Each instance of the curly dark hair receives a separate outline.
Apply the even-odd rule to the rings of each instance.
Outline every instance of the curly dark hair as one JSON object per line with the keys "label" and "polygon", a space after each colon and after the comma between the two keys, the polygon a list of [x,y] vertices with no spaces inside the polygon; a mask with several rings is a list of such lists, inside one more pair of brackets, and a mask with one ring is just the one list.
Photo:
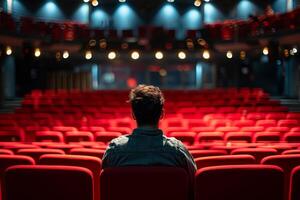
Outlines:
{"label": "curly dark hair", "polygon": [[135,116],[138,126],[147,125],[154,125],[158,124],[163,108],[165,99],[160,89],[157,87],[150,85],[138,85],[136,88],[132,89],[129,95],[129,101],[131,104],[132,110]]}

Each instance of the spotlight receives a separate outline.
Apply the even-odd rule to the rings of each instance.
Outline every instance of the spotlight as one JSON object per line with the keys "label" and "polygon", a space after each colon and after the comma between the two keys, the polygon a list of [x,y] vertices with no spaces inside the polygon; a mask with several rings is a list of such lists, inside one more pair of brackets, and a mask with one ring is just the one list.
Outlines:
{"label": "spotlight", "polygon": [[175,1],[173,0],[166,0],[171,3]]}
{"label": "spotlight", "polygon": [[140,55],[139,52],[135,51],[133,53],[132,51],[131,58],[135,60],[139,59]]}
{"label": "spotlight", "polygon": [[40,49],[38,48],[36,48],[34,54],[35,57],[40,57],[41,53]]}
{"label": "spotlight", "polygon": [[89,49],[87,52],[86,50],[85,57],[87,60],[90,60],[92,57],[93,56],[91,51]]}
{"label": "spotlight", "polygon": [[162,52],[161,51],[157,51],[155,54],[156,59],[160,59],[158,60],[163,59],[164,56]]}
{"label": "spotlight", "polygon": [[182,60],[186,58],[186,53],[182,51],[181,50],[178,54],[178,58]]}
{"label": "spotlight", "polygon": [[64,51],[63,54],[63,58],[66,59],[69,57],[69,52],[68,51]]}
{"label": "spotlight", "polygon": [[226,56],[229,60],[230,59],[234,56],[233,55],[231,51],[227,51]]}
{"label": "spotlight", "polygon": [[98,0],[92,0],[92,4],[94,7],[98,6],[99,3]]}
{"label": "spotlight", "polygon": [[88,0],[83,0],[84,3],[88,3],[90,1]]}
{"label": "spotlight", "polygon": [[292,50],[295,55],[298,51],[296,47],[295,46]]}
{"label": "spotlight", "polygon": [[110,51],[112,52],[109,52],[108,57],[108,59],[112,60],[116,58],[116,53],[114,51]]}
{"label": "spotlight", "polygon": [[269,50],[268,47],[264,47],[263,52],[264,55],[268,55],[269,54]]}
{"label": "spotlight", "polygon": [[11,55],[13,52],[11,47],[9,46],[7,46],[6,49],[6,55]]}
{"label": "spotlight", "polygon": [[202,4],[201,0],[195,0],[194,2],[194,6],[198,7],[201,6],[201,2]]}
{"label": "spotlight", "polygon": [[210,0],[203,0],[206,2],[210,2]]}
{"label": "spotlight", "polygon": [[202,55],[205,60],[206,58],[206,60],[210,58],[210,52],[208,50],[204,50],[203,53],[203,55]]}
{"label": "spotlight", "polygon": [[119,0],[120,3],[122,3],[126,2],[126,0]]}

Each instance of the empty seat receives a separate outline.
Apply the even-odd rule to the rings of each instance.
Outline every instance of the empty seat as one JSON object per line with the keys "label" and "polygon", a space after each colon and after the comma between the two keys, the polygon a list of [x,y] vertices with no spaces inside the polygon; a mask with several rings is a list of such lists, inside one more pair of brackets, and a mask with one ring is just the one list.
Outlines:
{"label": "empty seat", "polygon": [[109,127],[108,126],[107,131],[114,132],[119,132],[123,134],[123,135],[128,134],[130,134],[132,132],[131,128],[125,127]]}
{"label": "empty seat", "polygon": [[22,200],[26,199],[35,200],[54,200],[52,199],[61,200],[93,200],[93,191],[92,172],[86,168],[70,166],[26,166],[21,165],[8,168],[5,174],[4,179],[5,193],[6,199],[13,200]]}
{"label": "empty seat", "polygon": [[275,127],[276,125],[276,120],[259,120],[256,122],[256,126],[260,126],[265,128],[265,129],[269,127]]}
{"label": "empty seat", "polygon": [[84,148],[75,148],[70,150],[70,154],[77,155],[83,155],[90,156],[99,157],[97,158],[102,159],[103,156],[105,152],[105,150],[98,149]]}
{"label": "empty seat", "polygon": [[96,132],[95,137],[95,141],[99,142],[108,143],[113,139],[118,137],[122,135],[122,133],[118,132],[114,132],[107,131],[103,132]]}
{"label": "empty seat", "polygon": [[194,159],[202,157],[213,156],[227,155],[227,154],[226,150],[191,150],[189,151],[191,155],[192,155]]}
{"label": "empty seat", "polygon": [[[185,170],[181,168],[171,167],[121,167],[119,168],[110,168],[104,169],[101,173],[100,179],[101,189],[100,193],[101,197],[100,200],[118,200],[122,199],[139,200],[169,199],[176,200],[189,200],[189,187],[188,176]],[[134,193],[132,190],[134,187]]]}
{"label": "empty seat", "polygon": [[40,157],[41,156],[45,154],[64,154],[64,151],[59,149],[44,149],[40,148],[42,149],[36,148],[38,149],[19,149],[17,152],[17,154],[22,155],[28,156],[32,157],[35,161],[35,162],[39,162],[38,161]]}
{"label": "empty seat", "polygon": [[281,137],[281,134],[278,132],[258,132],[254,134],[253,138],[253,142],[279,142]]}
{"label": "empty seat", "polygon": [[239,148],[241,149],[236,149],[231,152],[232,155],[237,155],[246,154],[254,156],[256,158],[256,162],[259,163],[260,163],[263,158],[269,156],[278,154],[276,149],[268,148]]}
{"label": "empty seat", "polygon": [[279,120],[277,123],[278,126],[281,127],[288,127],[290,128],[298,126],[299,124],[298,120],[288,119],[284,120]]}
{"label": "empty seat", "polygon": [[250,155],[224,155],[222,156],[216,156],[204,157],[196,158],[195,161],[196,164],[198,169],[200,169],[206,167],[224,165],[234,165],[251,164],[255,164],[255,162],[256,162],[254,157]]}
{"label": "empty seat", "polygon": [[252,132],[253,133],[260,132],[264,131],[264,127],[258,126],[252,126],[248,127],[243,127],[239,130],[242,132]]}
{"label": "empty seat", "polygon": [[252,140],[252,133],[250,132],[230,132],[226,134],[225,138],[225,142],[246,142],[250,143]]}
{"label": "empty seat", "polygon": [[196,143],[209,142],[219,141],[223,141],[224,135],[224,133],[222,132],[201,132],[196,136],[195,141]]}
{"label": "empty seat", "polygon": [[11,150],[5,149],[0,149],[0,155],[13,155],[14,154]]}
{"label": "empty seat", "polygon": [[300,154],[300,149],[289,149],[291,150],[286,150],[282,152],[282,155],[296,154]]}
{"label": "empty seat", "polygon": [[169,137],[174,137],[179,140],[186,145],[193,145],[194,143],[195,138],[196,134],[195,132],[173,132],[169,134]]}
{"label": "empty seat", "polygon": [[2,183],[4,173],[6,169],[10,167],[10,166],[21,165],[34,165],[35,163],[35,162],[31,157],[19,155],[0,155],[0,200],[3,199],[2,196],[2,191],[3,185],[2,187],[3,181]]}
{"label": "empty seat", "polygon": [[285,134],[284,133],[283,140],[289,143],[300,143],[300,132],[289,132]]}
{"label": "empty seat", "polygon": [[275,155],[273,156],[265,157],[261,162],[262,164],[271,165],[275,165],[280,167],[284,172],[284,186],[285,200],[289,200],[290,182],[291,170],[292,172],[293,168],[300,165],[300,155]]}
{"label": "empty seat", "polygon": [[267,130],[265,131],[272,132],[278,132],[282,134],[283,134],[289,131],[291,129],[287,127],[269,127],[265,129]]}
{"label": "empty seat", "polygon": [[290,200],[299,200],[300,198],[300,189],[299,191],[300,185],[300,166],[294,168],[291,174],[291,187],[290,196]]}
{"label": "empty seat", "polygon": [[100,159],[95,157],[88,156],[68,155],[45,155],[41,156],[38,163],[42,165],[55,165],[74,166],[83,167],[89,169],[93,174],[94,196],[94,200],[99,200],[100,196],[99,191],[100,193],[100,173],[102,165],[102,163]]}
{"label": "empty seat", "polygon": [[38,142],[50,142],[48,141],[55,142],[64,142],[63,134],[61,132],[57,131],[39,131],[35,133],[35,141]]}
{"label": "empty seat", "polygon": [[65,153],[69,153],[71,149],[76,148],[82,148],[82,145],[78,144],[80,143],[72,144],[56,143],[50,143],[46,145],[46,148],[53,149],[60,149],[64,151]]}
{"label": "empty seat", "polygon": [[51,129],[54,131],[58,131],[63,133],[64,135],[66,132],[77,131],[77,128],[68,126],[56,126]]}
{"label": "empty seat", "polygon": [[255,125],[255,121],[253,120],[236,120],[235,122],[234,120],[232,125],[238,127],[248,127],[253,126]]}
{"label": "empty seat", "polygon": [[283,196],[283,171],[278,167],[274,166],[252,165],[228,165],[224,166],[219,166],[209,167],[203,168],[197,171],[196,176],[195,192],[196,196],[196,200],[243,200],[282,200]]}
{"label": "empty seat", "polygon": [[65,142],[68,143],[75,142],[79,142],[83,141],[90,142],[94,141],[94,136],[91,132],[81,131],[74,131],[72,132],[66,132],[65,135]]}
{"label": "empty seat", "polygon": [[225,135],[229,132],[235,132],[240,130],[240,128],[238,127],[219,127],[215,129],[217,130],[215,131],[219,132],[223,132]]}

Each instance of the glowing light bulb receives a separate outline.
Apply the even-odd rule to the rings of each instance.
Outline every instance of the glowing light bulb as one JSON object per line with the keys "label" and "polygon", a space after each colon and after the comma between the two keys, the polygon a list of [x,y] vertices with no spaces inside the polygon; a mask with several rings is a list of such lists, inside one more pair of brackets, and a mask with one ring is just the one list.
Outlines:
{"label": "glowing light bulb", "polygon": [[41,53],[41,50],[38,48],[36,48],[34,54],[35,57],[40,57]]}
{"label": "glowing light bulb", "polygon": [[94,7],[98,6],[99,3],[98,0],[92,0],[92,4]]}
{"label": "glowing light bulb", "polygon": [[7,46],[6,49],[6,55],[11,55],[13,52],[11,47],[9,46]]}
{"label": "glowing light bulb", "polygon": [[202,2],[200,1],[202,0],[195,0],[194,2],[194,6],[199,7],[200,7]]}
{"label": "glowing light bulb", "polygon": [[186,53],[182,51],[178,53],[178,58],[182,60],[186,58]]}
{"label": "glowing light bulb", "polygon": [[108,57],[108,59],[112,60],[116,58],[116,54],[113,50],[112,52],[109,52]]}
{"label": "glowing light bulb", "polygon": [[160,51],[156,52],[155,55],[156,59],[160,60],[161,58],[162,60],[164,56],[162,52]]}
{"label": "glowing light bulb", "polygon": [[202,55],[205,60],[206,58],[206,60],[210,58],[210,52],[208,50],[204,50],[203,53],[203,55]]}
{"label": "glowing light bulb", "polygon": [[132,51],[131,58],[135,60],[139,59],[140,55],[139,52],[135,51],[133,53]]}
{"label": "glowing light bulb", "polygon": [[269,50],[268,47],[264,47],[263,52],[264,55],[268,55],[269,54]]}
{"label": "glowing light bulb", "polygon": [[69,52],[68,51],[64,51],[63,54],[63,58],[66,59],[69,57]]}
{"label": "glowing light bulb", "polygon": [[230,59],[233,57],[233,53],[231,51],[227,51],[226,56],[229,60]]}
{"label": "glowing light bulb", "polygon": [[91,56],[93,56],[91,51],[86,51],[85,56],[86,59],[89,60],[93,57]]}

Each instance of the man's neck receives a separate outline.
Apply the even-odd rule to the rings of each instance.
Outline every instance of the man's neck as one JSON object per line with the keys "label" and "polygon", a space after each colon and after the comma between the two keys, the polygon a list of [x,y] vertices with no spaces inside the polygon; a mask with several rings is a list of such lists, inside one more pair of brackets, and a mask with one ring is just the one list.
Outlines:
{"label": "man's neck", "polygon": [[138,125],[137,129],[138,128],[143,129],[158,129],[158,125]]}

